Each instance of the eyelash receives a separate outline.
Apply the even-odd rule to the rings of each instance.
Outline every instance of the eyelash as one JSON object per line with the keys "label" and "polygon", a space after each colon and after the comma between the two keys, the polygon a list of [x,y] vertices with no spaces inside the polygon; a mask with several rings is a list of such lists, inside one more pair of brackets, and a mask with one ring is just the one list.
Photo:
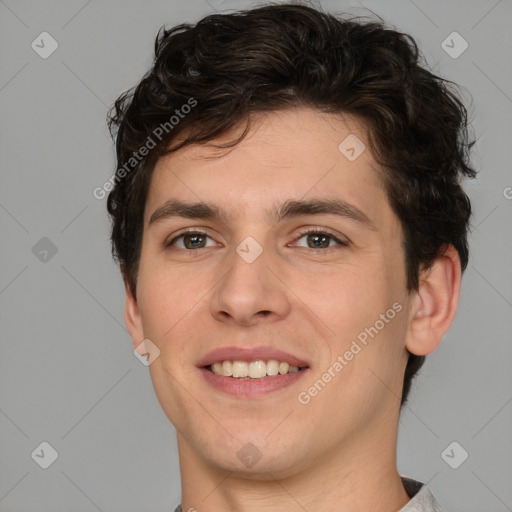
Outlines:
{"label": "eyelash", "polygon": [[[299,236],[294,241],[296,242],[306,235],[313,234],[324,235],[335,241],[340,245],[345,247],[349,245],[347,242],[341,240],[328,231],[320,228],[308,228],[310,229],[305,229],[299,232]],[[208,233],[192,228],[181,233],[165,244],[165,248],[171,248],[174,243],[181,238],[187,235],[201,235],[210,238]],[[317,249],[313,248],[304,247],[302,248],[307,249],[316,253],[322,253],[331,252],[331,250],[336,250],[336,247],[330,247]],[[190,253],[194,252],[198,253],[209,247],[203,247],[198,249],[179,249]]]}

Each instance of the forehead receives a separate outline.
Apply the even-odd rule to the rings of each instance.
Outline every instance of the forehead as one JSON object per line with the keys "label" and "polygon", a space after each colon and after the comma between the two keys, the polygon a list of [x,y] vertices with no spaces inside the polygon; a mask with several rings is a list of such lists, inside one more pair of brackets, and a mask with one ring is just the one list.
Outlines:
{"label": "forehead", "polygon": [[155,166],[146,202],[145,221],[146,227],[153,211],[170,197],[179,197],[190,201],[215,203],[229,214],[253,214],[288,199],[306,199],[319,196],[342,199],[367,212],[369,216],[379,216],[388,204],[379,175],[380,170],[369,150],[365,124],[354,116],[326,114],[306,107],[253,115],[249,132],[239,144],[230,148],[215,147],[233,141],[244,131],[245,124],[238,126],[209,143],[189,145],[160,159]]}

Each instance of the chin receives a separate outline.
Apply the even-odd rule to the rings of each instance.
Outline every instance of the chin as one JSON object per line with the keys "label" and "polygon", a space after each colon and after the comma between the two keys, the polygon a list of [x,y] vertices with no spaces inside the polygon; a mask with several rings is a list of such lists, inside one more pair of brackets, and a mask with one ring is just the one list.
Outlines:
{"label": "chin", "polygon": [[267,429],[262,437],[249,436],[247,441],[238,438],[231,438],[224,432],[224,442],[219,442],[219,437],[214,441],[203,442],[198,452],[202,454],[209,465],[237,476],[241,478],[268,481],[278,478],[286,478],[296,474],[308,466],[305,455],[307,451],[304,446],[299,446],[299,442],[295,442],[287,435],[288,443],[281,438],[269,442],[265,438],[271,430]]}

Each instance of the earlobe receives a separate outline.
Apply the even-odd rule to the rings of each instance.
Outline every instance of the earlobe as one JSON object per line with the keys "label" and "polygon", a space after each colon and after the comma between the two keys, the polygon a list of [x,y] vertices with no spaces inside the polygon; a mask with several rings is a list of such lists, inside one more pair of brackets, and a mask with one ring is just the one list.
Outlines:
{"label": "earlobe", "polygon": [[461,265],[457,250],[451,245],[447,245],[440,253],[430,269],[420,274],[420,283],[414,299],[411,311],[406,342],[406,347],[408,351],[416,355],[426,355],[434,351],[439,345],[444,335],[452,323],[455,316],[459,298],[461,279]]}
{"label": "earlobe", "polygon": [[129,285],[125,283],[125,294],[126,294],[124,315],[125,323],[132,339],[133,346],[135,348],[145,339],[139,309],[136,298],[133,297]]}

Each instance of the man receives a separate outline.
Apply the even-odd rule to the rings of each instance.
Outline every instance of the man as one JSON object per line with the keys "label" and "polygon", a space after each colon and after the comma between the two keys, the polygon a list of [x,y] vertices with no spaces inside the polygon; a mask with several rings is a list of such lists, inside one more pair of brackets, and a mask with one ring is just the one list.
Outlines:
{"label": "man", "polygon": [[114,257],[119,261],[126,288],[125,320],[137,351],[148,354],[150,374],[158,400],[177,432],[183,500],[177,511],[361,511],[402,512],[441,510],[427,486],[397,473],[396,444],[400,408],[406,403],[411,381],[426,356],[437,348],[453,320],[458,301],[462,272],[468,263],[467,228],[472,208],[459,180],[476,175],[469,165],[466,110],[447,83],[421,66],[415,40],[377,23],[343,20],[303,5],[281,4],[225,15],[211,15],[197,23],[159,32],[154,65],[136,88],[121,95],[109,117],[116,135],[118,168],[108,200]]}

